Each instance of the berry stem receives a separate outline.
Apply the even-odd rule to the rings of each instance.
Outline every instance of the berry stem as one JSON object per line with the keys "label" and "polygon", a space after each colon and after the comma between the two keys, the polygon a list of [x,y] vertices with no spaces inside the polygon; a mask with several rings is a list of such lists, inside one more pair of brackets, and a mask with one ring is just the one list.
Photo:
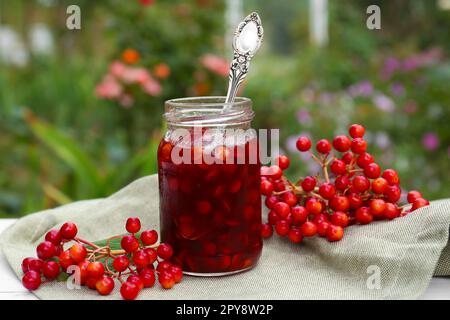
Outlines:
{"label": "berry stem", "polygon": [[323,174],[326,181],[328,183],[330,182],[328,172],[327,165],[325,164],[323,164],[322,167]]}
{"label": "berry stem", "polygon": [[75,237],[74,240],[81,243],[85,244],[92,247],[96,249],[99,249],[100,247],[93,243],[86,240],[82,239],[78,237]]}

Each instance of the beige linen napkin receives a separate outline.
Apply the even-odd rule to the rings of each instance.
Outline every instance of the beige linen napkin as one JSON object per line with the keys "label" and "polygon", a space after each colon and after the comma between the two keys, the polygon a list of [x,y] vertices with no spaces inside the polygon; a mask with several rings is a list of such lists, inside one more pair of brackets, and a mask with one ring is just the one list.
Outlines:
{"label": "beige linen napkin", "polygon": [[[306,239],[301,245],[294,245],[276,236],[265,242],[262,256],[258,265],[252,270],[239,274],[225,277],[205,278],[185,276],[183,281],[170,290],[163,290],[159,285],[141,292],[139,299],[409,299],[419,297],[427,287],[433,275],[450,275],[450,247],[447,242],[450,222],[450,200],[440,200],[405,217],[389,222],[378,222],[363,226],[353,226],[346,229],[346,235],[341,242],[330,243],[321,238]],[[125,219],[131,215],[140,217],[145,228],[159,228],[157,176],[153,175],[139,179],[108,198],[76,202],[65,206],[32,214],[21,219],[1,235],[1,247],[14,272],[21,278],[20,263],[25,256],[35,256],[35,248],[49,229],[60,226],[64,221],[72,221],[78,224],[80,237],[93,240],[103,239],[113,234],[122,234]],[[64,282],[53,282],[42,286],[34,294],[43,299],[120,299],[117,287],[112,295],[105,298],[86,288],[69,290]]]}

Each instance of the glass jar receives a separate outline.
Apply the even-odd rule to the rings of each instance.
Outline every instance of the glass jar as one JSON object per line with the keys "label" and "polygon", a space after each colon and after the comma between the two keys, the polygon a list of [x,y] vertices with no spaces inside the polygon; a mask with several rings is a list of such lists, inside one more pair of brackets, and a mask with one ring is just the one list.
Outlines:
{"label": "glass jar", "polygon": [[251,99],[237,98],[232,104],[224,104],[225,97],[197,97],[174,99],[166,102],[164,115],[167,123],[167,131],[159,146],[158,153],[158,170],[159,180],[161,241],[173,245],[174,253],[173,261],[181,266],[186,274],[202,276],[212,276],[232,274],[252,268],[258,262],[262,249],[262,240],[260,235],[261,215],[260,170],[256,130],[251,129],[251,122],[254,116]]}

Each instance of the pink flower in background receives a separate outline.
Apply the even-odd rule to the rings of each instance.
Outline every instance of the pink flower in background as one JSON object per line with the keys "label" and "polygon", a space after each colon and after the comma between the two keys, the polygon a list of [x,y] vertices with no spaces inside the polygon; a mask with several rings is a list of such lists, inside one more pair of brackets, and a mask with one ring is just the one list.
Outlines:
{"label": "pink flower in background", "polygon": [[110,64],[109,69],[110,74],[117,78],[121,78],[125,72],[127,68],[127,66],[123,63],[121,61],[115,60],[117,61],[114,61]]}
{"label": "pink flower in background", "polygon": [[405,91],[405,90],[404,86],[400,83],[398,82],[394,82],[391,86],[391,91],[394,96],[400,96],[404,95]]}
{"label": "pink flower in background", "polygon": [[327,92],[323,92],[319,94],[318,98],[318,102],[326,105],[329,104],[331,104],[333,101],[334,97],[333,93]]}
{"label": "pink flower in background", "polygon": [[443,53],[441,48],[432,48],[432,49],[413,55],[405,59],[402,66],[403,71],[408,72],[412,71],[420,67],[432,65],[438,62],[442,59]]}
{"label": "pink flower in background", "polygon": [[373,98],[373,102],[377,108],[385,112],[393,112],[395,109],[395,105],[392,99],[384,94],[378,93]]}
{"label": "pink flower in background", "polygon": [[128,85],[140,85],[140,87],[144,93],[153,96],[161,95],[162,89],[161,84],[156,79],[155,80],[147,69],[140,67],[131,67],[117,60],[111,63],[109,67],[109,72],[96,87],[95,90],[96,95],[101,98],[114,100],[120,104],[123,108],[129,108],[134,105],[135,99],[130,93],[122,94]]}
{"label": "pink flower in background", "polygon": [[160,95],[162,91],[162,88],[159,82],[154,79],[155,78],[149,77],[146,81],[141,84],[143,91],[149,95],[154,96]]}
{"label": "pink flower in background", "polygon": [[128,94],[123,94],[119,99],[119,103],[122,107],[127,108],[131,108],[133,106],[134,102],[134,100],[132,96]]}
{"label": "pink flower in background", "polygon": [[228,61],[216,55],[210,54],[206,54],[201,57],[201,62],[203,66],[212,72],[218,75],[225,77],[227,77],[229,73],[229,65]]}
{"label": "pink flower in background", "polygon": [[433,151],[437,149],[439,147],[440,143],[439,138],[436,134],[432,132],[425,133],[422,139],[422,143],[425,149],[429,151]]}
{"label": "pink flower in background", "polygon": [[299,109],[296,114],[298,122],[301,123],[308,123],[311,119],[311,117],[309,111],[305,109]]}
{"label": "pink flower in background", "polygon": [[397,71],[401,68],[401,63],[397,58],[393,57],[388,57],[384,62],[384,64],[382,68],[380,76],[383,80],[387,80],[392,77],[393,73]]}
{"label": "pink flower in background", "polygon": [[418,107],[416,102],[412,101],[410,101],[406,103],[404,107],[404,111],[407,113],[412,114],[416,112],[417,112]]}
{"label": "pink flower in background", "polygon": [[145,68],[141,68],[127,67],[120,77],[121,80],[128,83],[137,83],[142,84],[146,82],[147,80],[151,78],[150,74]]}
{"label": "pink flower in background", "polygon": [[376,133],[374,138],[375,146],[376,144],[379,148],[384,149],[388,148],[392,143],[391,144],[391,140],[389,136],[386,132],[379,132],[377,133]]}
{"label": "pink flower in background", "polygon": [[373,94],[373,86],[371,82],[367,80],[363,81],[359,82],[352,85],[347,89],[349,94],[354,97],[360,96],[367,97]]}
{"label": "pink flower in background", "polygon": [[114,99],[119,97],[122,93],[123,89],[119,82],[112,76],[110,75],[106,75],[102,80],[96,87],[95,90],[95,94],[99,97],[109,99]]}

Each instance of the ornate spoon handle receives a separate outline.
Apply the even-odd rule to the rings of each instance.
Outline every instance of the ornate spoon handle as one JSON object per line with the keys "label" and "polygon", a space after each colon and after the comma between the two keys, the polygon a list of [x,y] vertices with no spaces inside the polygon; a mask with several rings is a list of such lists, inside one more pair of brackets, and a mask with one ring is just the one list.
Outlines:
{"label": "ornate spoon handle", "polygon": [[244,19],[238,26],[235,32],[235,35],[233,39],[233,46],[234,56],[230,67],[228,93],[227,91],[226,103],[233,103],[240,85],[247,75],[250,61],[259,48],[263,39],[263,29],[259,15],[255,12],[253,12]]}

